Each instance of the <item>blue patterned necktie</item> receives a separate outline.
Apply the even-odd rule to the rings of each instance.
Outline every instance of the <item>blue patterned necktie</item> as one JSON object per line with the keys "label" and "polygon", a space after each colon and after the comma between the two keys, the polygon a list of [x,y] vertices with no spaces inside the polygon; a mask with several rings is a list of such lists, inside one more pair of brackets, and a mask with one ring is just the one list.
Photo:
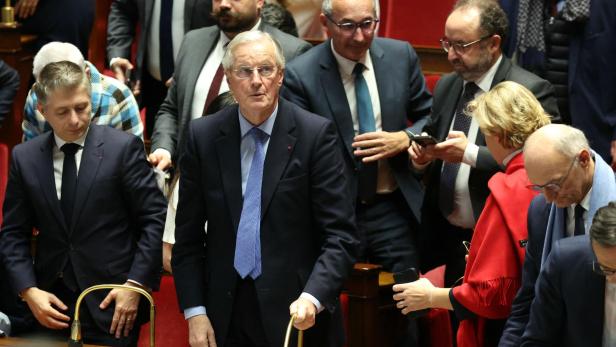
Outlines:
{"label": "blue patterned necktie", "polygon": [[[367,84],[363,76],[363,72],[365,67],[362,63],[357,63],[352,71],[355,78],[356,107],[360,134],[376,131],[375,122],[371,98]],[[377,162],[371,163],[361,163],[360,170],[358,176],[358,196],[361,202],[368,203],[374,199],[376,193],[377,175]]]}
{"label": "blue patterned necktie", "polygon": [[253,139],[255,144],[255,151],[251,164],[246,184],[241,215],[236,238],[236,244],[234,260],[234,266],[241,278],[245,278],[249,275],[253,280],[260,276],[261,272],[261,254],[260,235],[261,213],[261,193],[263,170],[265,155],[264,150],[268,135],[258,128],[254,127],[249,132]]}
{"label": "blue patterned necktie", "polygon": [[[440,180],[439,195],[439,206],[444,217],[448,217],[453,211],[454,201],[455,182],[461,163],[452,163],[444,162]],[[469,82],[464,86],[464,91],[458,103],[455,114],[455,117],[452,130],[464,132],[465,135],[468,135],[472,119],[464,113],[467,104],[474,99],[475,95],[480,88],[473,82]]]}

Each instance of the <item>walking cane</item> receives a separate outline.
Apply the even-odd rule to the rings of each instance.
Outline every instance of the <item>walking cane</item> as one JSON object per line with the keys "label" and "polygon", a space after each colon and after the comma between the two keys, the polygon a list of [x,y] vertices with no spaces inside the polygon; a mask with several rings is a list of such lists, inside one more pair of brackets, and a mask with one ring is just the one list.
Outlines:
{"label": "walking cane", "polygon": [[[297,316],[293,315],[290,320],[287,327],[285,338],[284,347],[289,347],[290,339],[291,332],[293,327],[293,323],[296,317]],[[303,347],[303,332],[302,330],[298,330],[298,332],[297,347]]]}
{"label": "walking cane", "polygon": [[68,343],[68,347],[79,347],[83,346],[81,331],[81,327],[79,319],[79,308],[84,297],[91,292],[103,289],[123,289],[139,293],[147,298],[150,303],[150,347],[155,347],[155,309],[154,300],[150,293],[141,288],[124,285],[112,284],[103,284],[101,285],[94,285],[84,290],[79,296],[76,302],[75,309],[75,316],[71,328],[71,334]]}

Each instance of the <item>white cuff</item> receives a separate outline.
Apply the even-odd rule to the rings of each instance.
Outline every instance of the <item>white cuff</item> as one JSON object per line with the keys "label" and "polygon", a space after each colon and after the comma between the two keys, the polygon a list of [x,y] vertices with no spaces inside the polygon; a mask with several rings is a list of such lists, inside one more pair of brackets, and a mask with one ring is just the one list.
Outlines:
{"label": "white cuff", "polygon": [[317,310],[317,313],[320,313],[324,308],[318,300],[312,295],[306,292],[302,292],[300,295],[300,298],[304,298],[304,299],[308,300],[314,304]]}
{"label": "white cuff", "polygon": [[197,306],[195,307],[191,307],[184,310],[184,315],[186,320],[198,315],[206,315],[206,308],[203,306]]}
{"label": "white cuff", "polygon": [[119,57],[115,57],[111,59],[109,63],[109,67],[111,68],[116,61],[123,58]]}
{"label": "white cuff", "polygon": [[472,167],[476,167],[477,159],[479,150],[479,146],[473,143],[469,142],[465,150],[462,160],[462,162]]}
{"label": "white cuff", "polygon": [[160,154],[164,156],[170,161],[171,161],[171,153],[166,149],[162,148],[158,148],[154,150],[153,154]]}

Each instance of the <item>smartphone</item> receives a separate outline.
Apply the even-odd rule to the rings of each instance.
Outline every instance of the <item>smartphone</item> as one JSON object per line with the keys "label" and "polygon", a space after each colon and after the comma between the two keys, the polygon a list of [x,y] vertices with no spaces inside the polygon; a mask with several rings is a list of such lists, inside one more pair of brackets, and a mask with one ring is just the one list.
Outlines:
{"label": "smartphone", "polygon": [[[416,268],[412,267],[398,272],[393,273],[394,280],[396,284],[406,283],[415,281],[419,279],[419,273]],[[406,316],[413,318],[417,318],[423,316],[429,312],[429,309],[425,309],[411,312]]]}
{"label": "smartphone", "polygon": [[437,140],[433,137],[429,135],[416,135],[411,137],[411,140],[417,143],[421,146],[424,147],[437,144],[439,141]]}

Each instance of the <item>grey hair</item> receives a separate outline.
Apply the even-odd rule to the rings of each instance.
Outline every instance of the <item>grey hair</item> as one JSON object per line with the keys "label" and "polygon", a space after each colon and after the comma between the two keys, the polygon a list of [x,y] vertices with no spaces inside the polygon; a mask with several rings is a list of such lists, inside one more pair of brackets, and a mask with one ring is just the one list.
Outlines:
{"label": "grey hair", "polygon": [[[591,151],[589,143],[586,137],[582,131],[576,128],[562,124],[549,124],[539,129],[528,138],[530,139],[539,136],[550,139],[549,141],[557,152],[568,158],[574,158],[583,150]],[[527,143],[532,142],[527,140]],[[525,145],[525,152],[526,150],[526,143]]]}
{"label": "grey hair", "polygon": [[85,87],[88,95],[91,96],[91,84],[84,70],[76,64],[68,61],[61,61],[47,64],[42,70],[37,81],[32,88],[38,99],[38,101],[41,105],[45,105],[50,94],[57,90],[75,89],[81,86]]}
{"label": "grey hair", "polygon": [[616,202],[612,201],[608,205],[598,209],[593,219],[593,222],[590,228],[589,234],[591,239],[604,246],[609,247],[616,246]]}
{"label": "grey hair", "polygon": [[499,35],[501,38],[501,48],[506,40],[506,36],[508,33],[508,22],[507,15],[496,0],[458,0],[455,4],[452,12],[464,8],[475,8],[479,10],[480,16],[480,21],[479,26],[484,35]]}
{"label": "grey hair", "polygon": [[45,66],[51,63],[62,61],[70,61],[85,70],[86,65],[84,57],[77,47],[72,44],[63,42],[50,42],[42,47],[35,56],[33,62],[33,75],[37,81],[41,72]]}
{"label": "grey hair", "polygon": [[268,33],[257,30],[252,31],[245,31],[238,34],[228,45],[222,60],[222,64],[225,71],[227,71],[232,68],[235,61],[235,51],[237,47],[243,44],[260,41],[264,39],[272,43],[274,47],[276,63],[279,69],[284,69],[285,65],[285,60],[282,49],[279,43]]}
{"label": "grey hair", "polygon": [[[323,0],[322,3],[321,9],[322,13],[330,17],[333,15],[333,8],[332,1],[334,0]],[[377,5],[376,0],[372,0],[374,15],[376,18],[377,14]]]}

